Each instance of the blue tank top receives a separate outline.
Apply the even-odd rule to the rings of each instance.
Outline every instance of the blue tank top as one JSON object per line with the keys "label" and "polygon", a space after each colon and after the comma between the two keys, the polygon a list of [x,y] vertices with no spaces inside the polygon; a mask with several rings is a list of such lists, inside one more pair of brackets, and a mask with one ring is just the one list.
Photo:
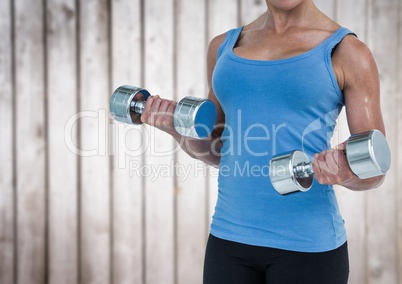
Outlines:
{"label": "blue tank top", "polygon": [[340,28],[328,38],[310,51],[290,58],[270,61],[248,59],[240,57],[232,51],[242,30],[241,27],[229,31],[219,49],[212,80],[213,89],[225,114],[225,125],[222,137],[221,161],[219,166],[218,189],[218,198],[211,226],[211,234],[217,237],[246,244],[307,252],[320,252],[334,249],[346,242],[346,233],[343,220],[340,214],[335,194],[332,186],[320,184],[314,180],[312,188],[306,192],[299,192],[283,196],[276,192],[269,179],[269,162],[273,156],[298,149],[303,150],[310,158],[316,153],[329,148],[337,118],[344,104],[343,95],[338,85],[331,63],[331,53],[334,48],[350,31],[344,28]]}

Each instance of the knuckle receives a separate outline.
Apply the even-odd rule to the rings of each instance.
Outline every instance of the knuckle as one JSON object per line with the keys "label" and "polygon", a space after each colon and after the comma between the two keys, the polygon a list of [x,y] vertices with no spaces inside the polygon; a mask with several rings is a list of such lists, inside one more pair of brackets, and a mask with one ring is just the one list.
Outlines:
{"label": "knuckle", "polygon": [[170,105],[170,101],[166,100],[162,100],[161,103],[164,108],[166,108]]}
{"label": "knuckle", "polygon": [[154,98],[155,104],[156,102],[159,106],[161,104],[162,100],[161,98],[157,97],[158,98]]}
{"label": "knuckle", "polygon": [[177,105],[177,103],[173,101],[171,101],[169,105],[170,108],[175,109]]}
{"label": "knuckle", "polygon": [[152,106],[152,105],[154,101],[153,97],[149,97],[146,101],[146,106],[148,106],[148,107]]}

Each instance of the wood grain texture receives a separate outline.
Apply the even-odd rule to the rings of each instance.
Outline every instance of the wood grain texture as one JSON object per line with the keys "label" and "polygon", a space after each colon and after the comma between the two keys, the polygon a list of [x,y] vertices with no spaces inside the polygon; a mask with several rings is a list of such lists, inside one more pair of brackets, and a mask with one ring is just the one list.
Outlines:
{"label": "wood grain texture", "polygon": [[337,4],[340,2],[337,0],[314,0],[314,3],[317,7],[319,9],[325,14],[332,19],[336,20],[337,18]]}
{"label": "wood grain texture", "polygon": [[[145,164],[140,165],[144,172],[145,182],[145,244],[146,254],[145,261],[147,269],[145,277],[146,283],[174,283],[176,278],[176,272],[175,251],[176,247],[175,236],[175,224],[174,213],[175,209],[174,186],[174,154],[176,147],[171,137],[155,128],[145,127],[146,135],[144,136],[146,143]],[[144,9],[145,13],[144,24],[144,59],[145,75],[144,86],[154,95],[159,94],[162,98],[173,99],[174,93],[174,2],[170,0],[161,1],[155,0],[146,0]]]}
{"label": "wood grain texture", "polygon": [[245,25],[253,21],[263,14],[267,10],[267,6],[265,1],[263,0],[256,0],[252,1],[246,0],[241,0],[240,3],[240,22],[244,25]]}
{"label": "wood grain texture", "polygon": [[[78,238],[77,187],[78,179],[77,174],[78,156],[71,151],[65,142],[66,123],[77,111],[77,83],[78,79],[77,68],[77,39],[76,28],[78,15],[74,0],[48,0],[46,9],[47,25],[46,29],[47,35],[47,64],[48,116],[48,141],[49,165],[48,169],[49,183],[48,211],[49,225],[49,258],[48,275],[50,283],[76,283],[78,279]],[[68,139],[77,142],[77,129],[67,129]]]}
{"label": "wood grain texture", "polygon": [[[366,237],[367,238],[368,266],[367,277],[371,283],[398,283],[397,274],[397,267],[398,259],[396,247],[397,242],[396,227],[397,229],[396,210],[400,205],[396,203],[397,199],[396,190],[398,186],[396,178],[397,163],[392,163],[390,173],[388,174],[384,183],[379,189],[373,191],[368,195],[367,204],[368,229]],[[398,43],[396,35],[399,31],[398,22],[399,10],[398,12],[399,0],[386,0],[384,1],[373,1],[370,7],[369,34],[368,43],[377,61],[380,74],[381,86],[381,104],[387,132],[387,139],[393,154],[397,147],[397,131],[394,127],[397,120],[397,113],[396,104],[397,100],[398,64],[393,55],[398,54]]]}
{"label": "wood grain texture", "polygon": [[13,155],[14,151],[13,130],[13,87],[12,56],[13,58],[11,1],[0,1],[0,30],[2,34],[2,39],[0,42],[0,127],[1,131],[0,146],[0,239],[0,284],[6,284],[14,282],[14,223],[14,185],[13,181],[14,173],[14,159]]}
{"label": "wood grain texture", "polygon": [[79,121],[80,131],[81,166],[80,171],[81,182],[80,195],[81,253],[81,283],[110,283],[111,260],[110,235],[111,230],[110,217],[110,167],[107,152],[108,147],[107,142],[108,122],[107,111],[109,107],[110,90],[109,81],[109,39],[108,26],[109,16],[108,1],[104,0],[85,1],[81,0],[79,4],[80,56],[80,88],[79,92],[80,100],[80,111],[82,116]]}
{"label": "wood grain texture", "polygon": [[[397,264],[398,278],[398,283],[402,283],[402,206],[400,206],[402,203],[402,192],[399,188],[398,185],[402,184],[402,175],[398,174],[402,172],[402,151],[398,145],[402,145],[402,79],[402,29],[399,28],[399,33],[397,36],[398,40],[398,63],[397,96],[396,106],[397,110],[397,117],[396,130],[398,139],[396,145],[396,149],[393,150],[393,154],[392,158],[397,167],[396,171],[396,186],[397,204],[396,208],[397,220],[397,250],[398,260]],[[399,0],[399,16],[398,18],[399,26],[400,28],[402,25],[402,2]]]}
{"label": "wood grain texture", "polygon": [[[126,125],[119,123],[115,123],[111,135],[113,143],[113,185],[112,189],[113,213],[113,284],[132,283],[144,283],[144,276],[144,234],[144,208],[143,204],[144,184],[140,169],[143,159],[142,154],[143,130],[141,126]],[[140,87],[143,81],[142,56],[141,1],[121,0],[112,2],[112,35],[111,39],[112,57],[112,90],[116,89],[118,86],[128,84]],[[131,15],[123,18],[122,15]]]}
{"label": "wood grain texture", "polygon": [[[176,167],[176,191],[177,207],[176,211],[177,261],[177,283],[202,283],[203,264],[206,240],[208,229],[206,217],[206,184],[207,180],[202,163],[191,158],[182,151],[178,151]],[[205,20],[206,14],[206,8],[205,1],[201,0],[189,1],[181,0],[176,2],[176,52],[177,56],[176,69],[176,102],[187,96],[206,97],[207,93],[205,85],[206,81],[206,51],[207,45]]]}
{"label": "wood grain texture", "polygon": [[[111,91],[123,84],[130,84],[146,88],[153,94],[177,101],[188,95],[206,96],[206,47],[213,37],[251,21],[266,10],[264,0],[169,0],[165,1],[153,0],[5,0],[0,2],[0,135],[0,284],[21,283],[201,283],[205,243],[216,201],[218,171],[190,158],[179,149],[171,137],[153,128],[113,123],[108,116]],[[401,182],[402,156],[399,146],[402,142],[402,29],[402,2],[398,0],[314,0],[315,4],[326,14],[354,32],[372,51],[379,67],[381,79],[382,108],[392,155],[392,168],[381,188],[365,192],[352,192],[343,188],[336,188],[340,208],[347,227],[350,258],[350,283],[402,283],[402,194],[398,187]],[[350,137],[344,112],[339,120],[333,145]]]}
{"label": "wood grain texture", "polygon": [[43,283],[45,279],[45,256],[46,252],[45,233],[46,205],[45,201],[46,187],[46,144],[45,100],[44,29],[43,1],[35,0],[14,0],[15,10],[15,59],[16,85],[15,89],[16,113],[16,166],[18,170],[17,181],[17,237],[17,279],[14,280],[18,283]]}

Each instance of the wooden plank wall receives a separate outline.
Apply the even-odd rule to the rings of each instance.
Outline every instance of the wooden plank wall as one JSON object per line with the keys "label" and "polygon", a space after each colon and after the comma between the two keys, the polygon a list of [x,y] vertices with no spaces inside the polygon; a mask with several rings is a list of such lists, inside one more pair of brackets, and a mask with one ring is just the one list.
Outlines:
{"label": "wooden plank wall", "polygon": [[14,159],[16,169],[15,176],[16,187],[15,212],[15,218],[16,234],[14,238],[16,249],[15,257],[17,264],[16,281],[20,283],[40,283],[45,281],[45,275],[47,268],[47,239],[46,230],[48,205],[46,201],[48,177],[47,170],[47,132],[46,121],[47,111],[46,106],[47,98],[46,78],[45,37],[44,33],[45,19],[44,15],[45,11],[43,1],[13,0],[14,18],[14,78],[13,95],[15,104],[14,109],[15,152]]}
{"label": "wooden plank wall", "polygon": [[[265,1],[261,0],[39,0],[1,0],[0,5],[0,162],[0,284],[21,283],[201,283],[204,250],[217,193],[217,171],[191,159],[181,151],[170,137],[149,127],[128,126],[114,123],[108,112],[108,102],[111,92],[121,84],[131,84],[145,87],[153,93],[176,101],[188,95],[206,97],[206,52],[208,43],[214,36],[252,20],[265,11]],[[394,162],[385,183],[378,189],[361,194],[340,188],[336,189],[348,232],[351,268],[350,283],[402,283],[402,195],[398,185],[402,183],[402,153],[398,146],[402,144],[402,0],[334,0],[315,0],[316,5],[330,16],[355,32],[371,49],[377,61],[381,76],[382,106]],[[348,135],[343,114],[339,121],[334,142],[344,141]]]}
{"label": "wooden plank wall", "polygon": [[10,1],[2,1],[0,4],[0,27],[3,37],[0,43],[0,127],[1,131],[0,142],[0,237],[0,283],[14,283],[14,266],[16,257],[15,232],[15,196],[15,178],[14,169],[15,171],[14,150],[15,133],[14,131],[15,125],[13,93],[13,68],[13,51],[14,47],[13,38],[13,20],[11,15],[12,7]]}
{"label": "wooden plank wall", "polygon": [[[78,278],[78,252],[79,244],[78,240],[79,208],[78,197],[79,155],[72,155],[68,147],[59,147],[65,144],[65,125],[72,115],[78,112],[78,87],[79,77],[77,55],[78,57],[77,20],[75,16],[77,12],[75,1],[69,0],[47,1],[46,13],[47,78],[47,96],[48,154],[48,226],[47,230],[48,238],[48,278],[50,283],[75,283]],[[78,137],[77,128],[69,128],[68,135],[76,145]]]}

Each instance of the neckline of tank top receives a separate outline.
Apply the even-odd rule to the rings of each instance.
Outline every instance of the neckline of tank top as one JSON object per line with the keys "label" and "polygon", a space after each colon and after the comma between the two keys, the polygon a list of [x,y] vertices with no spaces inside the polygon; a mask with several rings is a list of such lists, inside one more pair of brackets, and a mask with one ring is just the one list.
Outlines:
{"label": "neckline of tank top", "polygon": [[234,51],[234,47],[244,27],[242,26],[235,30],[236,34],[235,35],[236,37],[234,41],[232,39],[228,54],[230,58],[241,63],[255,65],[274,65],[288,63],[300,60],[308,57],[314,54],[320,50],[328,44],[331,41],[337,37],[342,32],[347,29],[343,27],[338,28],[334,33],[325,39],[320,43],[311,49],[303,53],[293,56],[287,58],[283,58],[274,60],[267,60],[251,59],[239,56]]}

